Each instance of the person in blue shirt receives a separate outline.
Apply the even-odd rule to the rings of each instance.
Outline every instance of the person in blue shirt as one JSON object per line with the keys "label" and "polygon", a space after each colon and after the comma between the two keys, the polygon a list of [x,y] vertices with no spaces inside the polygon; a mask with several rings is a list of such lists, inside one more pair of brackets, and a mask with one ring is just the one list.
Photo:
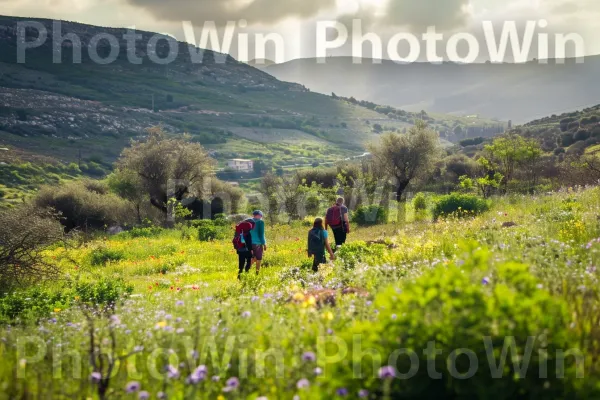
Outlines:
{"label": "person in blue shirt", "polygon": [[257,210],[253,212],[253,218],[252,218],[255,223],[255,227],[250,231],[252,240],[253,258],[256,265],[256,271],[257,275],[259,274],[263,257],[264,252],[267,250],[267,246],[265,234],[265,224],[263,219],[264,215],[262,211]]}
{"label": "person in blue shirt", "polygon": [[314,257],[312,270],[318,273],[319,265],[327,262],[325,255],[325,249],[329,253],[331,260],[335,260],[335,256],[331,248],[328,238],[328,232],[324,228],[324,223],[322,218],[316,218],[314,222],[313,227],[308,234],[308,257]]}

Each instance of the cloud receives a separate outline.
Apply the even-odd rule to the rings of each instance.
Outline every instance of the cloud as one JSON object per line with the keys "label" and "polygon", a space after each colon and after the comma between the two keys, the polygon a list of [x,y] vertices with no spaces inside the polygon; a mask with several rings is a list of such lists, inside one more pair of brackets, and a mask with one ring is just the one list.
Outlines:
{"label": "cloud", "polygon": [[125,0],[130,4],[142,8],[161,20],[177,21],[190,20],[194,23],[202,23],[206,21],[213,21],[222,25],[228,21],[247,20],[249,24],[271,24],[276,23],[288,17],[307,18],[313,17],[322,10],[330,8],[335,8],[336,0],[173,0],[169,1],[161,0]]}
{"label": "cloud", "polygon": [[427,27],[433,25],[440,29],[451,29],[464,26],[466,25],[469,17],[468,8],[471,0],[390,0],[387,6],[384,22],[393,25],[407,26],[413,30],[422,31]]}

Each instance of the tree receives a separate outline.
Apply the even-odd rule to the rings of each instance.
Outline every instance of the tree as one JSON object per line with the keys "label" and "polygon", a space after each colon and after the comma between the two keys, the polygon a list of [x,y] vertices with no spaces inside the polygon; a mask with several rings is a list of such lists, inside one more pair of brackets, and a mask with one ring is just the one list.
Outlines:
{"label": "tree", "polygon": [[417,121],[416,125],[410,128],[406,136],[395,133],[390,133],[383,135],[379,144],[370,144],[369,149],[373,156],[375,163],[380,170],[396,180],[396,200],[400,201],[405,189],[413,180],[425,177],[432,169],[440,153],[440,147],[438,134],[432,130],[422,121]]}
{"label": "tree", "polygon": [[141,209],[142,205],[146,199],[142,182],[139,176],[135,171],[123,169],[117,169],[107,177],[107,182],[112,192],[132,203],[136,211],[137,222],[140,224],[142,223]]}
{"label": "tree", "polygon": [[208,179],[214,179],[212,175],[213,162],[199,143],[192,143],[187,135],[171,139],[160,127],[148,128],[148,138],[144,141],[134,141],[131,147],[125,149],[117,163],[117,169],[134,172],[139,178],[145,193],[149,197],[151,204],[166,214],[167,210],[168,199],[172,197],[180,202],[185,196],[195,196],[201,198],[205,195],[203,188]]}
{"label": "tree", "polygon": [[519,135],[511,134],[495,139],[491,145],[486,145],[484,151],[486,157],[493,165],[494,169],[499,171],[504,177],[503,183],[505,190],[508,184],[514,177],[517,167],[522,166],[528,169],[530,173],[536,173],[530,170],[535,168],[537,162],[541,156],[541,150],[538,142],[533,139],[526,139]]}
{"label": "tree", "polygon": [[53,263],[49,263],[43,253],[46,247],[64,239],[63,228],[55,216],[47,212],[28,207],[22,207],[17,209],[0,211],[0,289],[5,290],[18,286],[36,282],[43,279],[54,278],[60,273],[60,269]]}

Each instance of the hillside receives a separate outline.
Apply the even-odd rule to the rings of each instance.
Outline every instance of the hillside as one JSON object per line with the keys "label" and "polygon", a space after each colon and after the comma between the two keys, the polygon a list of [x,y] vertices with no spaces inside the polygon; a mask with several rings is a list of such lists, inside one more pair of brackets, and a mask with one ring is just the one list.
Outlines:
{"label": "hillside", "polygon": [[597,145],[600,144],[600,105],[596,105],[582,110],[556,115],[556,114],[536,120],[530,122],[514,129],[513,132],[528,137],[536,138],[541,143],[544,150],[549,152],[551,151],[558,155],[563,153],[570,154],[580,154],[597,150]]}
{"label": "hillside", "polygon": [[[37,20],[48,29],[48,38],[42,46],[27,50],[24,64],[17,63],[17,23],[25,18],[0,17],[0,147],[8,150],[0,152],[4,172],[0,176],[4,200],[19,201],[19,191],[25,186],[29,192],[39,186],[40,180],[31,181],[24,176],[41,175],[35,170],[57,168],[61,171],[40,183],[55,183],[61,176],[66,179],[79,174],[101,176],[110,170],[112,163],[131,139],[141,137],[148,127],[157,125],[174,134],[188,133],[207,148],[223,169],[226,159],[241,157],[261,160],[266,168],[293,168],[318,164],[328,164],[363,153],[365,144],[375,139],[381,129],[398,130],[410,127],[415,118],[395,119],[362,105],[311,92],[301,85],[283,82],[260,70],[222,54],[205,51],[201,63],[193,61],[188,43],[178,43],[178,57],[169,65],[159,65],[149,61],[152,54],[164,58],[169,54],[168,43],[161,39],[154,48],[147,46],[153,33],[137,31],[143,37],[136,42],[135,53],[141,60],[140,65],[129,62],[124,29],[104,28],[68,22],[62,22],[62,36],[74,32],[81,40],[81,63],[73,63],[74,48],[70,40],[62,43],[62,62],[54,63],[52,20]],[[100,33],[107,33],[117,38],[120,46],[117,59],[110,64],[100,65],[90,59],[88,48],[91,38]],[[99,41],[97,52],[104,57],[111,53],[107,41]],[[449,129],[442,118],[432,126],[442,132]],[[26,31],[27,41],[33,41],[39,34],[34,28]],[[16,177],[13,170],[29,171]],[[471,120],[464,120],[462,124],[479,124]],[[236,181],[243,176],[228,176]],[[217,63],[221,56],[225,63]]]}
{"label": "hillside", "polygon": [[263,69],[279,79],[301,83],[310,89],[322,93],[334,93],[344,96],[358,96],[364,99],[412,111],[426,110],[430,112],[470,115],[474,114],[522,123],[547,115],[573,110],[600,102],[599,84],[596,78],[600,72],[600,56],[586,58],[584,64],[576,64],[574,60],[568,60],[564,66],[551,61],[546,66],[533,62],[522,64],[477,64],[461,65],[450,63],[438,65],[423,63],[401,65],[385,60],[380,64],[372,64],[372,60],[363,60],[362,64],[355,64],[351,57],[327,57],[326,64],[317,64],[316,59],[305,59],[269,66]]}

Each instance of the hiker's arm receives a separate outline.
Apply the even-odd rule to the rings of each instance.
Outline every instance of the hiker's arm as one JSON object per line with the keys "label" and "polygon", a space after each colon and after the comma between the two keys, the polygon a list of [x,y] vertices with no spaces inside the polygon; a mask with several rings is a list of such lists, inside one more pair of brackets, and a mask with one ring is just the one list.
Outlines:
{"label": "hiker's arm", "polygon": [[328,230],[328,224],[327,217],[325,217],[324,222],[324,229],[327,230]]}
{"label": "hiker's arm", "polygon": [[259,226],[259,236],[261,243],[260,243],[263,247],[265,251],[267,248],[266,243],[265,230],[265,226],[264,221],[261,220]]}
{"label": "hiker's arm", "polygon": [[347,213],[344,214],[344,219],[346,227],[346,232],[349,233],[350,233],[350,227],[349,218],[349,214]]}
{"label": "hiker's arm", "polygon": [[325,240],[325,246],[330,256],[331,260],[335,260],[336,258],[336,257],[331,248],[328,238],[326,239]]}

